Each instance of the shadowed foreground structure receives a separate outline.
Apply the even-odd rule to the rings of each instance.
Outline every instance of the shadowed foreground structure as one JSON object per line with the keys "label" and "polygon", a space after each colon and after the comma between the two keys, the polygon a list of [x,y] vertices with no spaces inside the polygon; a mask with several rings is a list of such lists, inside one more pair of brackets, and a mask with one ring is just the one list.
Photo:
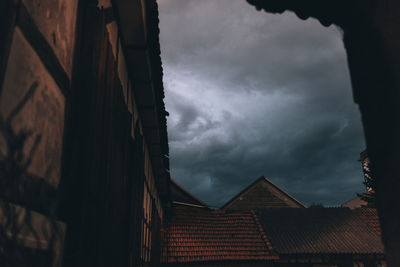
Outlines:
{"label": "shadowed foreground structure", "polygon": [[[0,2],[0,206],[0,265],[6,266],[159,266],[161,251],[162,227],[173,215],[171,208],[168,145],[166,122],[159,41],[158,10],[155,0],[6,0]],[[292,10],[301,18],[315,17],[324,25],[336,24],[343,30],[355,101],[360,107],[372,172],[377,180],[377,204],[389,266],[400,266],[400,225],[398,189],[400,185],[398,166],[400,159],[400,37],[400,2],[396,0],[319,1],[315,0],[247,0],[258,8],[275,13]],[[222,215],[214,212],[212,216],[222,224],[233,215]],[[245,213],[245,223],[255,229],[250,220],[254,214]]]}
{"label": "shadowed foreground structure", "polygon": [[158,265],[160,256],[161,227],[169,206],[169,175],[168,142],[166,128],[166,113],[163,100],[162,70],[158,37],[158,12],[156,1],[33,0],[13,1],[0,1],[0,84],[0,199],[0,266],[131,266]]}
{"label": "shadowed foreground structure", "polygon": [[346,50],[353,90],[354,100],[359,106],[362,117],[368,152],[371,162],[371,170],[376,179],[377,206],[382,227],[383,239],[388,256],[388,266],[400,266],[400,218],[399,214],[400,200],[396,195],[397,189],[400,185],[400,175],[397,168],[400,157],[400,109],[400,26],[400,2],[395,0],[377,0],[329,1],[307,0],[302,1],[290,0],[277,1],[273,0],[247,0],[257,8],[273,13],[281,13],[287,10],[295,12],[302,20],[311,17],[318,19],[325,27],[334,24],[343,29],[344,37],[344,43]]}

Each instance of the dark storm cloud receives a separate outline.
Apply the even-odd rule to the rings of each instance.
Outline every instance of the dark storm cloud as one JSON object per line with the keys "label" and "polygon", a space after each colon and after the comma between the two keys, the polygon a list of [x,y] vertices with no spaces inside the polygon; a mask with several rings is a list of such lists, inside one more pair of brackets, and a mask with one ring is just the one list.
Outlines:
{"label": "dark storm cloud", "polygon": [[171,174],[177,181],[211,205],[219,206],[261,175],[265,175],[300,200],[308,204],[315,202],[330,205],[340,204],[362,190],[361,166],[357,160],[364,145],[359,115],[356,106],[352,101],[350,84],[340,30],[334,27],[324,28],[314,20],[301,21],[292,14],[273,15],[257,11],[243,0],[160,0],[161,43],[167,108],[171,115],[168,119],[170,146]]}

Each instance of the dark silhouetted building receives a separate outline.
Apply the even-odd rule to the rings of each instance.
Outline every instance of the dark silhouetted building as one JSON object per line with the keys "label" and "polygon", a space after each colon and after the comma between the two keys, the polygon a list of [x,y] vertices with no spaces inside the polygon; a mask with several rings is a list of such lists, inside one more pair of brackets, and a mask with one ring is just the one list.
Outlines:
{"label": "dark silhouetted building", "polygon": [[20,1],[1,1],[0,10],[0,141],[0,266],[140,266],[157,265],[160,258],[161,227],[170,206],[169,185],[169,165],[165,107],[159,41],[158,10],[156,1],[94,0],[24,0]]}

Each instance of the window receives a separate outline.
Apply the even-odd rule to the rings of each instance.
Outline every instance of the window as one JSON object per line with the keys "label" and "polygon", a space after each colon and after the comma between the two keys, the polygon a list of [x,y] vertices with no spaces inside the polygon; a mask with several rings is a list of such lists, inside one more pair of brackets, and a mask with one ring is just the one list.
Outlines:
{"label": "window", "polygon": [[152,219],[153,201],[153,200],[151,195],[146,180],[144,183],[143,205],[142,228],[141,249],[142,247],[141,256],[142,263],[147,264],[145,263],[150,263],[151,255],[152,226],[151,228]]}

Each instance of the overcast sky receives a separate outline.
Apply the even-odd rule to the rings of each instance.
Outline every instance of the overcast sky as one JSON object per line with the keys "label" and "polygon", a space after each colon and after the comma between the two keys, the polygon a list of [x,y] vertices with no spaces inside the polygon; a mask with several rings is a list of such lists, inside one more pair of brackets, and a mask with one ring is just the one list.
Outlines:
{"label": "overcast sky", "polygon": [[290,12],[278,15],[257,11],[244,0],[158,0],[160,12],[160,36],[166,96],[166,107],[169,112],[168,127],[170,150],[171,176],[183,186],[210,205],[219,207],[263,174],[306,205],[319,203],[329,206],[338,205],[363,191],[361,164],[358,162],[359,154],[365,146],[358,108],[353,102],[345,53],[340,30],[335,27],[325,28],[313,19],[302,21]]}

